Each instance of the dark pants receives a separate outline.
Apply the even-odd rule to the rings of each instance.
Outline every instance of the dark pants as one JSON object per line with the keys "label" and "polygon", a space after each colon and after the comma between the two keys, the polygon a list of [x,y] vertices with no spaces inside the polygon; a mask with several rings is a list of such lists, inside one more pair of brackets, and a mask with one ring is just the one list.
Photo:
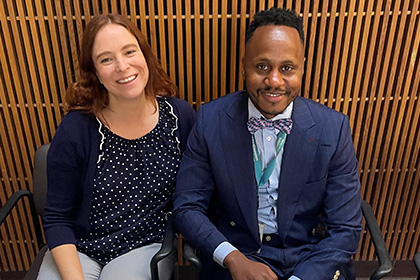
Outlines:
{"label": "dark pants", "polygon": [[[280,240],[277,235],[274,234],[270,235],[264,235],[260,253],[251,254],[246,256],[250,259],[268,265],[277,275],[279,280],[286,280],[293,275],[294,270],[299,261],[304,260],[306,255],[310,253],[313,245],[309,245],[305,248],[296,248],[296,252],[292,249],[288,249],[288,254],[295,256],[294,260],[285,256],[285,250],[281,248]],[[216,279],[221,280],[231,280],[232,278],[229,273],[228,269],[222,267],[213,261],[212,256],[207,258],[203,257],[202,259],[203,267],[200,273],[200,280],[212,280]],[[355,279],[355,275],[352,261],[343,269],[341,269],[341,274],[339,278],[341,280],[345,279],[350,280]]]}

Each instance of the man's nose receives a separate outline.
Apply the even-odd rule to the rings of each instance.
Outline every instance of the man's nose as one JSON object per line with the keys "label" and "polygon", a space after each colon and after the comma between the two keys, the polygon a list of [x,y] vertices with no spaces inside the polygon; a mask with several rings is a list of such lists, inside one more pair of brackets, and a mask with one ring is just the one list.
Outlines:
{"label": "man's nose", "polygon": [[283,85],[284,83],[284,77],[281,72],[276,69],[272,69],[274,70],[270,71],[264,81],[266,85],[272,88],[276,88]]}

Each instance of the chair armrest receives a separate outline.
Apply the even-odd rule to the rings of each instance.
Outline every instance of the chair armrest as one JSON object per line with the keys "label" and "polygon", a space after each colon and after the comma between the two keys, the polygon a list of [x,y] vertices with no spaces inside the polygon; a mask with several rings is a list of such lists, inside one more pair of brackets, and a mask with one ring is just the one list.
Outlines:
{"label": "chair armrest", "polygon": [[194,266],[197,270],[198,271],[202,270],[201,269],[201,262],[197,255],[195,254],[194,249],[190,243],[188,241],[184,239],[183,248],[183,255],[184,259]]}
{"label": "chair armrest", "polygon": [[150,265],[151,273],[151,279],[153,280],[157,280],[159,279],[158,268],[158,262],[165,258],[171,254],[174,248],[175,236],[175,228],[173,219],[172,215],[168,215],[168,220],[165,229],[165,235],[160,250],[152,257]]}
{"label": "chair armrest", "polygon": [[368,202],[362,200],[361,206],[364,218],[366,222],[366,225],[368,229],[375,248],[375,253],[378,259],[379,266],[369,279],[373,280],[377,280],[382,278],[389,274],[392,270],[392,264],[387,247],[383,238],[382,233],[380,230],[372,209]]}
{"label": "chair armrest", "polygon": [[416,279],[420,279],[420,252],[417,252],[414,256],[414,264],[416,268],[418,273],[418,278]]}
{"label": "chair armrest", "polygon": [[19,190],[12,194],[12,196],[8,199],[4,205],[0,210],[0,225],[2,225],[7,217],[11,212],[19,201],[25,197],[27,197],[29,202],[30,210],[35,232],[39,250],[45,246],[43,239],[41,226],[39,220],[36,210],[33,195],[29,190]]}

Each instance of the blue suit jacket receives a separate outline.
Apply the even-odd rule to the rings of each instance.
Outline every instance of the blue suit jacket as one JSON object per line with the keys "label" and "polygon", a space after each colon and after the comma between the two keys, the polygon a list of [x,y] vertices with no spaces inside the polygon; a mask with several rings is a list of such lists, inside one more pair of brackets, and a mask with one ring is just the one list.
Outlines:
{"label": "blue suit jacket", "polygon": [[[247,129],[248,111],[248,94],[243,91],[230,94],[200,107],[197,122],[191,132],[178,175],[176,190],[174,196],[174,208],[176,224],[181,233],[199,250],[204,264],[204,277],[215,279],[220,276],[218,272],[225,270],[212,261],[212,255],[216,247],[224,241],[228,241],[250,258],[260,260],[270,264],[281,280],[286,279],[293,274],[303,279],[332,279],[338,269],[346,279],[354,279],[351,257],[357,250],[361,230],[360,191],[356,158],[347,116],[315,102],[299,97],[295,98],[292,118],[294,123],[292,131],[285,143],[280,177],[278,203],[278,232],[281,245],[275,253],[275,262],[269,261],[274,257],[265,255],[264,249],[259,253],[260,246],[257,213],[257,189],[253,166],[251,136]],[[320,223],[329,229],[325,237],[314,234],[314,230]]]}

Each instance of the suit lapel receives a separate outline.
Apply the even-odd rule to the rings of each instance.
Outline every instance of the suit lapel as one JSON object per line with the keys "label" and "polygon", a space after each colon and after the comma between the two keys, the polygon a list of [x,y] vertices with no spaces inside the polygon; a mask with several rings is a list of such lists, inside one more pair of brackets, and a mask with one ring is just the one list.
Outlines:
{"label": "suit lapel", "polygon": [[288,135],[285,145],[281,168],[278,201],[278,211],[277,218],[280,238],[284,240],[290,227],[294,217],[299,199],[305,185],[307,177],[307,173],[314,162],[314,157],[318,143],[315,132],[315,124],[308,106],[299,96],[294,102],[294,106],[292,115],[293,127],[291,134]]}
{"label": "suit lapel", "polygon": [[220,112],[220,119],[223,124],[224,128],[221,135],[223,154],[224,152],[227,169],[227,175],[231,180],[231,185],[233,186],[237,201],[239,205],[243,216],[249,228],[257,242],[259,241],[257,215],[257,188],[255,180],[253,160],[252,157],[252,149],[251,136],[247,129],[248,109],[248,95],[244,92],[238,94],[238,100],[232,103],[231,108],[225,112]]}

